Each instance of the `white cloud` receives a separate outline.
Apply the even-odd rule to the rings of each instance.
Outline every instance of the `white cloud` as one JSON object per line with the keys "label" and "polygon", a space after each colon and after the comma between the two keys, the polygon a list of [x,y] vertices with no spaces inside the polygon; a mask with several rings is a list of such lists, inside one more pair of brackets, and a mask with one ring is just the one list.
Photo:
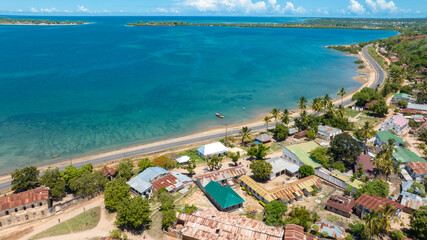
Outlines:
{"label": "white cloud", "polygon": [[30,11],[36,13],[34,12],[38,12],[38,9],[37,9],[33,7],[31,7]]}
{"label": "white cloud", "polygon": [[286,4],[285,9],[284,7],[285,12],[289,12],[301,14],[306,12],[306,10],[302,7],[301,6],[296,8],[294,6],[291,2],[286,2]]}
{"label": "white cloud", "polygon": [[398,11],[398,9],[393,1],[386,2],[388,1],[384,0],[365,0],[366,3],[372,11],[372,12],[376,13],[377,12],[386,12],[393,13]]}
{"label": "white cloud", "polygon": [[22,9],[18,9],[18,10],[15,11],[17,12],[23,12],[23,10]]}
{"label": "white cloud", "polygon": [[53,12],[57,12],[59,11],[55,8],[41,8],[40,11],[41,12],[51,13]]}
{"label": "white cloud", "polygon": [[78,11],[81,12],[87,12],[85,13],[89,12],[89,9],[84,7],[85,6],[78,5]]}
{"label": "white cloud", "polygon": [[316,11],[321,14],[326,15],[330,14],[329,13],[329,12],[328,8],[318,8]]}
{"label": "white cloud", "polygon": [[267,8],[265,1],[252,2],[252,0],[185,0],[184,5],[195,8],[200,11],[205,12],[211,11],[214,12],[224,11],[227,12],[243,12],[247,13],[256,12],[265,12]]}
{"label": "white cloud", "polygon": [[363,5],[362,5],[358,2],[355,0],[350,0],[350,5],[347,7],[352,13],[361,14],[365,13],[365,9]]}

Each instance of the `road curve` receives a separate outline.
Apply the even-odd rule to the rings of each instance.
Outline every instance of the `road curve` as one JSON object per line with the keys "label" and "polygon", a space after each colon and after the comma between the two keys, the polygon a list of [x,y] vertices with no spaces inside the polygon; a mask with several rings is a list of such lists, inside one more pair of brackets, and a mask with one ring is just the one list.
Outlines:
{"label": "road curve", "polygon": [[[221,138],[225,136],[225,131],[221,133],[217,133],[205,136],[188,139],[164,144],[156,146],[148,147],[141,146],[139,149],[122,153],[116,154],[95,158],[88,160],[79,162],[72,164],[76,167],[80,167],[89,163],[96,165],[97,164],[119,160],[126,157],[131,157],[146,154],[157,152],[173,148],[175,148],[197,143],[216,139]],[[365,46],[362,51],[365,56],[370,62],[378,73],[377,75],[378,77],[374,83],[369,87],[374,88],[378,85],[382,84],[384,80],[385,74],[381,67],[367,54],[366,49],[369,46]],[[0,191],[1,191],[11,188],[11,181],[7,180],[0,183]],[[261,123],[252,127],[251,126],[252,131],[257,131],[262,130],[266,127]],[[233,135],[238,134],[239,130],[230,130],[227,135]],[[345,106],[353,102],[350,100],[344,103]],[[274,127],[275,123],[272,123],[270,127]],[[64,170],[64,167],[61,167],[60,170]]]}

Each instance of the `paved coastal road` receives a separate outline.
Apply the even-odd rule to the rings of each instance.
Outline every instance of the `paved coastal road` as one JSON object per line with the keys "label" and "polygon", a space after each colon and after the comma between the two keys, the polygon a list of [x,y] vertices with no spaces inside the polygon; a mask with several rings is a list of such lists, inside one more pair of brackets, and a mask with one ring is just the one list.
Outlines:
{"label": "paved coastal road", "polygon": [[[139,155],[162,151],[172,148],[180,147],[200,142],[212,140],[224,137],[225,132],[207,135],[202,137],[197,137],[184,140],[180,141],[176,141],[169,143],[165,143],[160,145],[149,147],[145,147],[143,146],[137,150],[129,151],[125,153],[115,154],[107,156],[95,158],[85,161],[78,162],[73,164],[73,166],[80,167],[86,164],[91,163],[95,165],[98,164],[112,161],[121,159],[126,157],[130,157]],[[377,85],[381,85],[384,80],[385,75],[383,71],[379,65],[367,54],[366,50],[367,46],[365,46],[362,50],[365,56],[372,64],[377,72],[378,72],[376,81],[372,84],[371,88],[375,88]],[[11,181],[5,181],[0,183],[0,190],[5,190],[11,187]],[[258,131],[267,128],[261,123],[252,127],[251,126],[252,131]],[[232,130],[228,131],[228,135],[238,134],[239,130]],[[348,105],[354,101],[349,100],[349,101],[344,102],[344,105]],[[274,128],[274,123],[270,125]],[[64,166],[59,169],[63,170]]]}

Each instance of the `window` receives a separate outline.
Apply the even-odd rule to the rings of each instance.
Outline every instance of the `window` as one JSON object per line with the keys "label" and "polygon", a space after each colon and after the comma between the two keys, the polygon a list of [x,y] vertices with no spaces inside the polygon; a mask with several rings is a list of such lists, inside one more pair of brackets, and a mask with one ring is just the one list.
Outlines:
{"label": "window", "polygon": [[41,201],[39,204],[39,206],[42,206],[43,205]]}
{"label": "window", "polygon": [[33,209],[35,207],[33,203],[31,206]]}
{"label": "window", "polygon": [[26,206],[24,206],[23,208],[24,212],[26,210]]}
{"label": "window", "polygon": [[16,207],[14,211],[17,212],[18,212],[18,209]]}
{"label": "window", "polygon": [[9,211],[5,211],[5,214],[8,215],[9,215]]}

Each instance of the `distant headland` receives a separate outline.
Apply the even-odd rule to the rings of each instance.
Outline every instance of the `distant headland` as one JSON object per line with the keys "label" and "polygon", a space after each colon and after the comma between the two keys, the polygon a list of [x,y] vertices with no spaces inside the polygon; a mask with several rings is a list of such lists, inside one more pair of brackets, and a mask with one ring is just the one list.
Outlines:
{"label": "distant headland", "polygon": [[4,18],[0,18],[0,25],[78,25],[87,24],[87,22],[81,21],[57,21],[38,19],[20,19]]}

